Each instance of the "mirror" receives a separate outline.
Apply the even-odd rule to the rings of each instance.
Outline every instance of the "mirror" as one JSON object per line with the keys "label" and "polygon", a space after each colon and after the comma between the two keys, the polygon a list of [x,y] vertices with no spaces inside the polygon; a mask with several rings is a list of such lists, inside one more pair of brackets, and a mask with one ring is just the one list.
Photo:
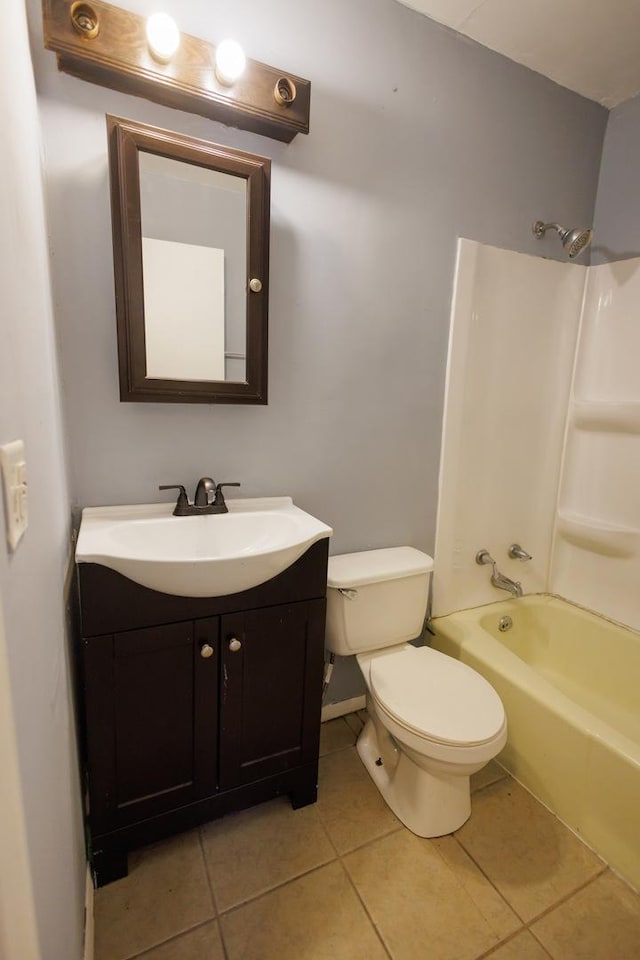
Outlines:
{"label": "mirror", "polygon": [[267,403],[267,340],[270,160],[138,123],[107,116],[109,145],[121,401]]}

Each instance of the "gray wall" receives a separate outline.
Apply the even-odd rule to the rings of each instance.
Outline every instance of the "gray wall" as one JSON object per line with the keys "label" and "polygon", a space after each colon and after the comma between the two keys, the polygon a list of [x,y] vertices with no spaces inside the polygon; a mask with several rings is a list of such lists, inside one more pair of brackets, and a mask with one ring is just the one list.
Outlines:
{"label": "gray wall", "polygon": [[0,507],[0,596],[4,613],[10,679],[27,838],[42,960],[80,960],[82,949],[85,858],[65,622],[65,578],[70,547],[69,495],[67,491],[40,160],[39,124],[23,7],[21,3],[3,6],[0,40],[0,122],[4,133],[0,162],[0,270],[2,345],[0,349],[0,444],[20,438],[25,441],[29,490],[29,527],[14,553],[7,552],[4,511]]}
{"label": "gray wall", "polygon": [[[606,110],[390,0],[315,0],[301,5],[293,0],[242,0],[218,7],[213,18],[209,0],[164,4],[185,30],[213,41],[231,34],[243,44],[248,55],[312,79],[311,133],[285,145],[96,87],[57,73],[54,55],[41,49],[38,1],[31,0],[36,68],[46,147],[56,315],[61,339],[66,411],[70,435],[72,495],[77,505],[158,501],[157,483],[183,481],[192,487],[200,474],[242,482],[242,496],[291,494],[297,503],[334,527],[332,553],[406,543],[433,550],[444,376],[456,237],[461,236],[540,255],[541,245],[530,232],[536,218],[591,223]],[[273,158],[270,321],[270,399],[268,407],[119,404],[105,128],[105,112],[153,123]],[[560,258],[562,248],[549,237],[544,252]],[[130,0],[125,5],[146,14],[153,5]],[[339,673],[331,700],[343,694]]]}
{"label": "gray wall", "polygon": [[609,115],[604,143],[595,214],[595,232],[592,259],[592,263],[621,260],[640,256],[640,95],[611,110]]}

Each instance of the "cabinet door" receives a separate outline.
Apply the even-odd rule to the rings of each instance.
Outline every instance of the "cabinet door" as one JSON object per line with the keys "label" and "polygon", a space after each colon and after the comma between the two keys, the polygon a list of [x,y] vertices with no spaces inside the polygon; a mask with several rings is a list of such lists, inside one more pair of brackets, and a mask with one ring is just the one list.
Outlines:
{"label": "cabinet door", "polygon": [[98,833],[159,814],[213,793],[216,788],[217,701],[219,660],[218,617],[200,621],[179,623],[84,640],[88,754],[92,827]]}
{"label": "cabinet door", "polygon": [[221,617],[221,682],[220,787],[226,789],[263,778],[317,759],[318,751],[324,647],[324,600],[315,600]]}

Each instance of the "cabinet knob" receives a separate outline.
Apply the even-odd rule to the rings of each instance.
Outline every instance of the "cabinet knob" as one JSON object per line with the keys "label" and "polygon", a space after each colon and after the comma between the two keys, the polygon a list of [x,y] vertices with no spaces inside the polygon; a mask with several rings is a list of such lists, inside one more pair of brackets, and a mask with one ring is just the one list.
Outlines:
{"label": "cabinet knob", "polygon": [[234,637],[230,639],[229,646],[229,650],[232,652],[236,652],[241,649],[242,644],[241,641]]}
{"label": "cabinet knob", "polygon": [[214,649],[209,643],[203,643],[200,649],[200,653],[201,657],[206,659],[211,657],[214,653]]}

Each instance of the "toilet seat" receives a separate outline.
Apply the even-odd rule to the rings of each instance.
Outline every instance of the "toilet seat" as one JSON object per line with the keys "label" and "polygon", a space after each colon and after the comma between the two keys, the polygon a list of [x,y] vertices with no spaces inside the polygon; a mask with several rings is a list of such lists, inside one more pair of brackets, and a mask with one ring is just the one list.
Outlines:
{"label": "toilet seat", "polygon": [[423,741],[447,747],[479,747],[494,741],[505,732],[506,723],[503,705],[497,693],[485,679],[465,664],[428,647],[417,648],[408,644],[372,657],[369,662],[369,685],[372,696],[383,712],[404,730]]}

